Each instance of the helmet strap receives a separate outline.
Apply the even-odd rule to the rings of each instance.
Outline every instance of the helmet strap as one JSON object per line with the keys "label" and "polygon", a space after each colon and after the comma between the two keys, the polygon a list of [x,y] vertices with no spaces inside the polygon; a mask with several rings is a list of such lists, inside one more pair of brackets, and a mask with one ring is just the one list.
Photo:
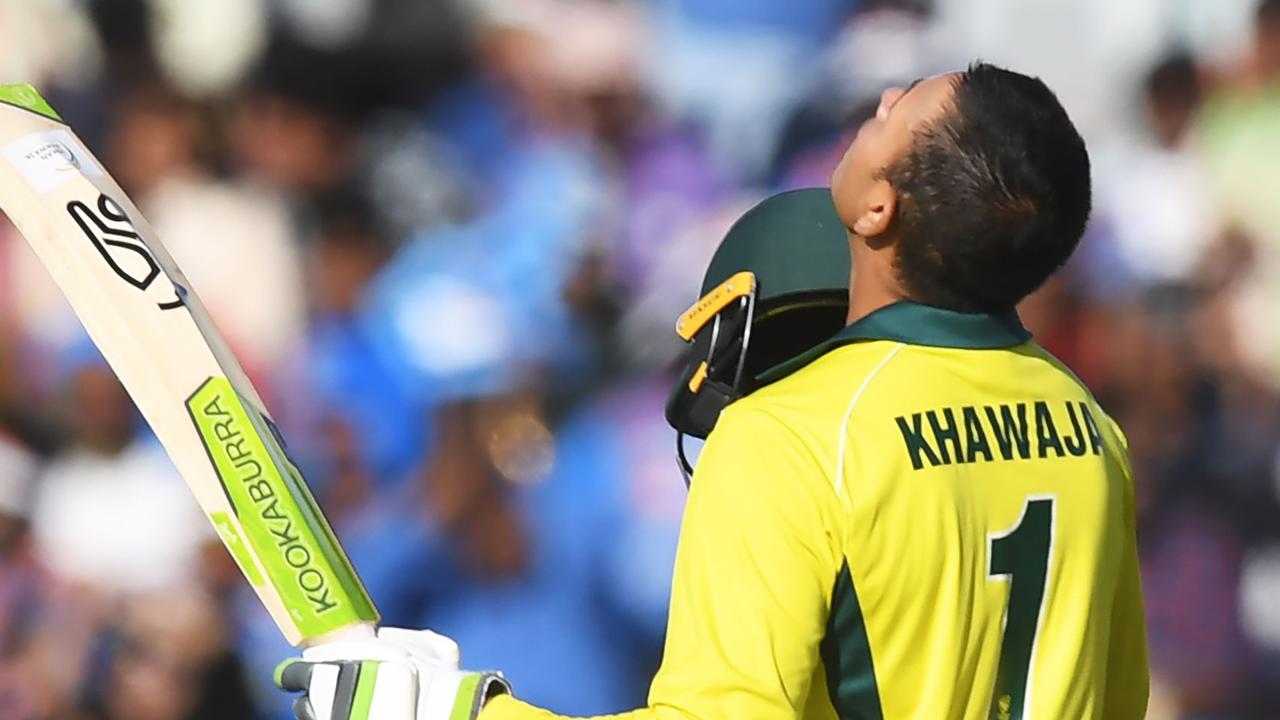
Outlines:
{"label": "helmet strap", "polygon": [[[691,415],[709,415],[710,425],[726,407],[740,396],[740,390],[751,334],[757,295],[754,288],[738,300],[745,311],[745,321],[741,343],[731,386],[707,377],[699,387],[691,411]],[[677,463],[687,488],[691,487],[693,468],[687,457],[684,446],[684,432],[676,431],[676,453]],[[708,368],[715,368],[714,357],[719,338],[722,314],[717,313],[713,321],[712,336],[705,362]]]}

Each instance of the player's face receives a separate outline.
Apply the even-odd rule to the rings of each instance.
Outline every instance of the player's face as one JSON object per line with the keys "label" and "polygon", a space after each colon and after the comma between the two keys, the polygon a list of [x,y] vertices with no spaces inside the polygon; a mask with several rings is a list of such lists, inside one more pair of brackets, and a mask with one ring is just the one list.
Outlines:
{"label": "player's face", "polygon": [[[832,188],[837,210],[846,226],[861,234],[867,234],[858,225],[860,218],[865,223],[867,215],[884,203],[886,194],[892,196],[892,190],[881,176],[883,170],[907,151],[915,133],[943,113],[953,94],[958,74],[952,73],[915,81],[907,88],[891,88],[884,91],[875,115],[863,124],[833,173]],[[892,200],[889,204],[891,218]]]}

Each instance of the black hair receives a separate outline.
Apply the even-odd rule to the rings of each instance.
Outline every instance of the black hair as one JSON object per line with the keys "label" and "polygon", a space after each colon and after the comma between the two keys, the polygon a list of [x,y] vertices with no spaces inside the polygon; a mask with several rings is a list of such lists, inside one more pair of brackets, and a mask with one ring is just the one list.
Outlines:
{"label": "black hair", "polygon": [[1177,107],[1193,107],[1199,102],[1202,92],[1197,65],[1193,56],[1185,50],[1176,50],[1165,56],[1152,67],[1145,79],[1144,88],[1149,101],[1158,105],[1171,105]]}
{"label": "black hair", "polygon": [[1263,0],[1259,4],[1255,12],[1255,20],[1258,25],[1270,25],[1280,23],[1280,0]]}
{"label": "black hair", "polygon": [[376,101],[369,93],[372,83],[366,80],[370,70],[354,53],[340,49],[322,49],[309,46],[278,31],[270,41],[247,80],[249,93],[277,98],[310,114],[349,126],[357,126],[366,120]]}
{"label": "black hair", "polygon": [[897,194],[898,204],[892,227],[897,245],[896,273],[908,296],[917,302],[963,312],[1002,312],[1010,309],[1039,286],[1069,258],[1083,234],[1091,208],[1090,162],[1084,142],[1054,94],[1041,80],[983,63],[975,63],[958,75],[949,107],[914,138],[911,148],[883,172]]}
{"label": "black hair", "polygon": [[317,241],[389,255],[392,245],[374,203],[363,190],[354,183],[343,183],[335,188],[313,195],[309,199],[310,216]]}

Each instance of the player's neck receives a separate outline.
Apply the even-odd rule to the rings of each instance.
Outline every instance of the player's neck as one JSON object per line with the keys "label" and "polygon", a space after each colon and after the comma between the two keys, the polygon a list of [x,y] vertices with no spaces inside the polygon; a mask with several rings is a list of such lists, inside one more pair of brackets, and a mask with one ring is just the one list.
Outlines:
{"label": "player's neck", "polygon": [[859,238],[851,235],[851,265],[849,307],[846,324],[851,324],[882,308],[905,299],[893,269],[892,252],[889,248],[871,249]]}

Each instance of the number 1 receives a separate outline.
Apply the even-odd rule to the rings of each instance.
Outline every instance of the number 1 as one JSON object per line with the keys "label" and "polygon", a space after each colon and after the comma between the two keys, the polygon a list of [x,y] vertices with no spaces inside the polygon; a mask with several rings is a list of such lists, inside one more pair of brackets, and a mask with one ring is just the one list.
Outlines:
{"label": "number 1", "polygon": [[1052,539],[1054,516],[1054,498],[1030,498],[1025,505],[1022,516],[1013,528],[1001,535],[989,536],[988,580],[1007,580],[1010,584],[1009,595],[993,702],[989,716],[991,720],[1019,720],[1024,717],[1029,690],[1028,683],[1044,596]]}

